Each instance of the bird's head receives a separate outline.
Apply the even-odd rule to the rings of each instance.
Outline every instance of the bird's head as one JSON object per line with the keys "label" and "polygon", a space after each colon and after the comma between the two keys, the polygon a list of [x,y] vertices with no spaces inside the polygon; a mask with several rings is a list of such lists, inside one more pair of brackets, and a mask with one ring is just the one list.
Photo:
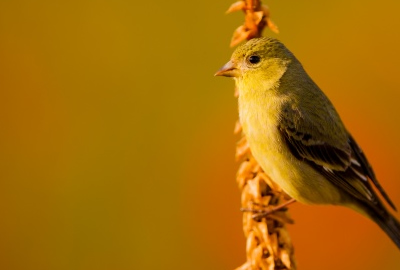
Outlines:
{"label": "bird's head", "polygon": [[249,77],[257,76],[257,78],[265,78],[266,79],[274,77],[283,70],[285,70],[288,65],[294,57],[290,51],[279,41],[277,39],[266,37],[261,38],[254,38],[240,46],[235,50],[229,62],[222,67],[214,76],[220,76],[233,77],[239,79]]}

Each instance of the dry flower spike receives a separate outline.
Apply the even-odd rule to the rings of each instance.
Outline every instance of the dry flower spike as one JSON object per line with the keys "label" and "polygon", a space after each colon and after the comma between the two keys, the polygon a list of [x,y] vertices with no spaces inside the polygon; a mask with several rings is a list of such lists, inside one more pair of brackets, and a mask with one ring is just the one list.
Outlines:
{"label": "dry flower spike", "polygon": [[242,10],[245,14],[245,20],[244,24],[238,27],[234,32],[233,37],[230,44],[232,47],[236,45],[245,40],[248,40],[255,37],[260,37],[264,27],[270,28],[273,32],[278,33],[279,31],[277,26],[273,22],[270,18],[270,12],[268,6],[262,5],[260,1],[245,0],[241,0],[232,4],[229,8],[226,13],[229,13]]}
{"label": "dry flower spike", "polygon": [[[241,202],[241,207],[245,210],[243,214],[243,228],[246,239],[246,253],[247,261],[235,270],[274,270],[278,269],[285,270],[291,270],[296,269],[293,246],[285,224],[294,222],[289,216],[285,208],[276,211],[266,217],[260,216],[257,219],[257,213],[273,209],[285,202],[288,197],[268,176],[262,169],[252,155],[248,144],[246,138],[242,132],[241,124],[238,120],[235,127],[235,134],[242,134],[236,149],[236,159],[242,162],[239,167],[237,174],[237,182],[239,187],[242,191]],[[271,21],[269,8],[257,0],[241,0],[231,5],[227,12],[229,13],[242,10],[245,14],[245,23],[236,29],[231,42],[231,46],[234,46],[245,40],[261,36],[262,30],[266,27],[277,33],[279,28]],[[240,95],[235,89],[235,96]]]}

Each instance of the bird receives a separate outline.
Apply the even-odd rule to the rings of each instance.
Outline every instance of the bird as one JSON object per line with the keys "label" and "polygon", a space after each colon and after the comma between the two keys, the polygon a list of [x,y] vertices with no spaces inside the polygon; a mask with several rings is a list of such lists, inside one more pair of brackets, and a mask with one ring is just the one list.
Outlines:
{"label": "bird", "polygon": [[363,151],[344,125],[338,113],[331,102],[307,73],[300,62],[284,44],[275,38],[263,37],[252,39],[241,45],[234,51],[230,60],[214,76],[233,77],[239,93],[238,101],[239,119],[253,155],[264,171],[294,200],[306,204],[325,204],[345,206],[373,220],[390,238],[400,250],[400,223],[388,210],[377,193],[379,192],[381,196],[393,210],[397,211],[395,206],[378,181],[374,172]]}

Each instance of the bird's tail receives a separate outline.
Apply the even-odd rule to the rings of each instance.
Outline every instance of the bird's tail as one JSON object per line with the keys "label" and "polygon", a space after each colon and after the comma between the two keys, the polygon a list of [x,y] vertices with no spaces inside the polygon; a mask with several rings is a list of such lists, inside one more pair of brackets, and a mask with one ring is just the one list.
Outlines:
{"label": "bird's tail", "polygon": [[367,211],[369,216],[379,225],[381,229],[383,229],[386,233],[396,245],[400,250],[400,222],[384,208],[381,208],[380,211],[370,209]]}

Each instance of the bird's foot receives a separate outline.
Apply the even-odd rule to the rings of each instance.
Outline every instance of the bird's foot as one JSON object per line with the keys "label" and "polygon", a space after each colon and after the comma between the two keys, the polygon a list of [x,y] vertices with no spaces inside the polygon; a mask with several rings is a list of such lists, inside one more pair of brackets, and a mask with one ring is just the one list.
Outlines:
{"label": "bird's foot", "polygon": [[260,220],[265,217],[275,212],[285,210],[287,206],[297,201],[293,198],[271,209],[259,209],[243,208],[239,209],[243,212],[252,212],[254,215],[251,217],[256,220]]}

